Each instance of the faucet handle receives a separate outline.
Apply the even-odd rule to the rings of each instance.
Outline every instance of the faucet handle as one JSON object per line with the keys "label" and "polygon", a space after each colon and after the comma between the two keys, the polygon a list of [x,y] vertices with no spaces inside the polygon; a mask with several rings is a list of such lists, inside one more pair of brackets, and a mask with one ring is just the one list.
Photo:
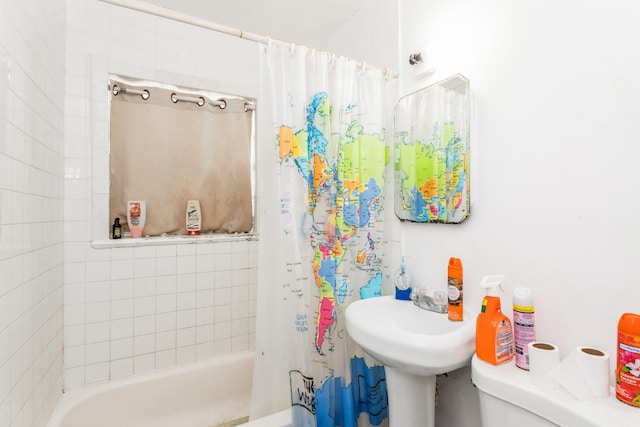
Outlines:
{"label": "faucet handle", "polygon": [[435,304],[438,305],[447,305],[448,301],[447,300],[447,293],[443,291],[434,291],[433,294],[433,299]]}
{"label": "faucet handle", "polygon": [[413,299],[415,299],[421,296],[426,296],[428,293],[428,291],[426,287],[422,286],[417,286],[413,288],[413,289],[411,297]]}

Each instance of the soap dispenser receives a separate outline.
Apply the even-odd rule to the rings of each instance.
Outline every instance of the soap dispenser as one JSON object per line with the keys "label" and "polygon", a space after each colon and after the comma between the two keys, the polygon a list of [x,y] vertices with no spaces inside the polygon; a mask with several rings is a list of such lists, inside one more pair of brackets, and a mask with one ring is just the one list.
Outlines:
{"label": "soap dispenser", "polygon": [[486,294],[482,302],[481,313],[478,315],[476,323],[476,353],[478,358],[493,365],[500,365],[513,359],[514,355],[513,329],[509,318],[501,312],[501,304],[500,299],[497,295],[497,288],[502,289],[502,283],[505,277],[501,275],[495,275],[493,276],[485,276],[482,280],[480,286],[486,290]]}
{"label": "soap dispenser", "polygon": [[396,289],[395,294],[396,299],[401,300],[411,300],[411,295],[412,291],[411,284],[411,274],[407,269],[405,263],[405,256],[402,256],[401,261],[400,267],[396,273],[394,280]]}

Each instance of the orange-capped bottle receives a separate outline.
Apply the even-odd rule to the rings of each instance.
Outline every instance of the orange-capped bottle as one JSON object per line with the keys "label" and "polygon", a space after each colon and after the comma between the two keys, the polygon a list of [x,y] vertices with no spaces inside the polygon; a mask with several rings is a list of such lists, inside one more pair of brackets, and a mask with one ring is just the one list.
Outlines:
{"label": "orange-capped bottle", "polygon": [[631,313],[624,313],[620,318],[618,324],[618,340],[617,357],[616,380],[616,396],[618,400],[633,406],[640,407],[640,315]]}
{"label": "orange-capped bottle", "polygon": [[463,321],[463,270],[461,260],[458,258],[451,257],[449,261],[448,268],[448,319],[452,321]]}

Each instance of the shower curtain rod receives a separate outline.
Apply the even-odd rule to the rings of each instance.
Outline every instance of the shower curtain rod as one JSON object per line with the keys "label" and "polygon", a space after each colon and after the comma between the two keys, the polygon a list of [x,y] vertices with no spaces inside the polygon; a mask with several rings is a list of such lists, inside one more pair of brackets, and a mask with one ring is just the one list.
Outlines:
{"label": "shower curtain rod", "polygon": [[[272,39],[268,37],[244,31],[230,27],[218,24],[202,19],[140,1],[134,0],[98,0],[107,3],[123,7],[142,12],[188,24],[241,38],[251,41],[267,44],[289,47],[296,46],[293,43]],[[397,78],[399,73],[386,67],[380,67],[368,64],[361,61],[356,61],[357,65],[370,70],[379,70],[385,73],[385,79],[390,77]]]}

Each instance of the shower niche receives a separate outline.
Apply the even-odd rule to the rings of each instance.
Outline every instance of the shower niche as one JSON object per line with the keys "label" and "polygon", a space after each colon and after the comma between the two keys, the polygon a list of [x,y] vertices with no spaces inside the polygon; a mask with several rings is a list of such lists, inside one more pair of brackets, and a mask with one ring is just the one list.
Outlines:
{"label": "shower niche", "polygon": [[401,220],[424,223],[462,223],[470,214],[470,136],[470,93],[469,80],[462,75],[458,74],[403,97],[397,103],[394,114],[394,154],[394,208],[396,216]]}

